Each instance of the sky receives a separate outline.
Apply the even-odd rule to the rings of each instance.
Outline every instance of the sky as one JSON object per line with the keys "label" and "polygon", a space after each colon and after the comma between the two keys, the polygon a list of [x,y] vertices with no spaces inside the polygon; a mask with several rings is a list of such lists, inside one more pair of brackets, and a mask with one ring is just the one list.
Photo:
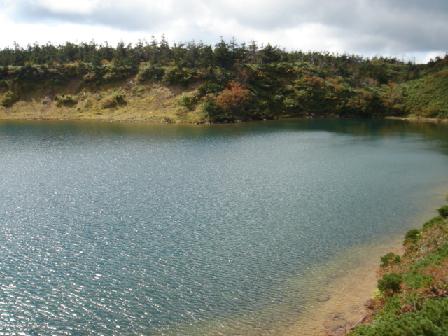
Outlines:
{"label": "sky", "polygon": [[339,53],[352,53],[367,56],[391,56],[423,63],[438,55],[444,55],[448,50],[448,0],[157,0],[0,0],[0,47],[12,46],[15,41],[23,46],[34,43],[57,43],[90,41],[116,43],[120,41],[135,43],[139,40],[150,41],[152,36],[159,38],[164,35],[169,42],[201,41],[214,44],[222,37],[228,40],[233,37],[240,42],[257,41],[260,45],[270,43],[289,50],[324,51]]}

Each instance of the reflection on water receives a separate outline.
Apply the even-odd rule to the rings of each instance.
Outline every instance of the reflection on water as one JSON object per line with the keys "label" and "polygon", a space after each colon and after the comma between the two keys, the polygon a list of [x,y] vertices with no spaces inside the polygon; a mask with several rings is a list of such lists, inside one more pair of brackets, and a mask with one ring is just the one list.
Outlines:
{"label": "reflection on water", "polygon": [[447,183],[448,151],[447,126],[427,124],[420,125],[394,121],[311,120],[202,127],[50,122],[0,122],[0,235],[0,319],[1,329],[8,333],[71,335],[86,334],[195,334],[198,330],[233,334],[256,330],[260,334],[270,334],[295,320],[319,287],[311,287],[310,269],[353,247],[400,234],[415,223],[410,220],[441,200],[440,194],[434,194],[435,188]]}

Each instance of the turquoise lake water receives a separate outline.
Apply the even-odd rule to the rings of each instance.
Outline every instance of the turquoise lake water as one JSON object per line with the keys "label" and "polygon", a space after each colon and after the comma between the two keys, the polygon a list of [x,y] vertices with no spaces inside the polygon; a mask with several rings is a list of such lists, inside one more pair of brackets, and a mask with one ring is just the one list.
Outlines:
{"label": "turquoise lake water", "polygon": [[250,123],[224,126],[155,126],[69,122],[0,122],[0,330],[6,335],[179,335],[215,333],[226,335],[245,334],[245,329],[259,329],[261,334],[274,334],[279,324],[290,324],[301,312],[309,294],[306,286],[290,287],[291,280],[305,277],[309,269],[350,248],[403,233],[416,224],[412,220],[443,200],[435,191],[448,184],[448,126],[394,121],[315,120]]}

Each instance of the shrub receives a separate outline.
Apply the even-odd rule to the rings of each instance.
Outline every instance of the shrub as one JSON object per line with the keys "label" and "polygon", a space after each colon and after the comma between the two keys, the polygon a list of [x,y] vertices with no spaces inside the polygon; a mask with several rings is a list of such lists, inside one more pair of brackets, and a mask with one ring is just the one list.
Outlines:
{"label": "shrub", "polygon": [[188,109],[189,111],[193,111],[197,103],[197,99],[195,96],[191,96],[183,95],[179,100],[179,105],[184,107]]}
{"label": "shrub", "polygon": [[35,81],[41,79],[41,77],[43,73],[40,68],[36,65],[27,64],[25,65],[17,68],[16,71],[16,78],[25,81]]}
{"label": "shrub", "polygon": [[226,89],[222,90],[215,99],[212,94],[208,96],[203,106],[203,110],[212,122],[232,122],[238,119],[244,119],[247,117],[247,113],[250,106],[252,95],[250,91],[239,83],[231,81]]}
{"label": "shrub", "polygon": [[164,75],[163,78],[163,82],[168,85],[181,85],[186,86],[192,82],[194,78],[194,72],[191,70],[186,69],[178,67],[174,67],[167,70],[166,70]]}
{"label": "shrub", "polygon": [[218,84],[211,82],[207,82],[198,87],[198,95],[201,96],[201,97],[211,93],[217,93],[223,90],[224,87]]}
{"label": "shrub", "polygon": [[165,72],[163,68],[152,65],[147,65],[141,69],[137,75],[137,80],[140,84],[141,83],[149,81],[160,81],[163,79],[164,75]]}
{"label": "shrub", "polygon": [[4,107],[11,107],[16,102],[19,100],[19,97],[15,92],[11,91],[7,91],[3,98],[1,102],[1,105]]}
{"label": "shrub", "polygon": [[120,93],[115,93],[110,96],[104,99],[101,105],[103,109],[104,108],[114,108],[119,106],[123,106],[127,104],[124,94]]}
{"label": "shrub", "polygon": [[448,218],[448,205],[446,205],[438,209],[438,211],[441,217],[446,218]]}
{"label": "shrub", "polygon": [[386,267],[399,263],[401,260],[400,256],[395,254],[391,252],[392,253],[388,253],[382,257],[381,258],[381,267]]}
{"label": "shrub", "polygon": [[65,106],[66,107],[71,107],[77,104],[78,102],[77,98],[70,95],[59,95],[61,96],[56,96],[55,101],[56,99],[56,105],[59,107]]}
{"label": "shrub", "polygon": [[216,102],[217,106],[227,113],[233,116],[239,116],[243,115],[249,104],[251,96],[251,92],[246,88],[239,83],[231,81],[229,84],[228,88],[222,91],[216,98]]}
{"label": "shrub", "polygon": [[378,288],[381,292],[386,294],[395,293],[399,292],[401,288],[402,278],[402,276],[398,274],[394,273],[389,273],[391,274],[386,274],[379,280],[378,281]]}
{"label": "shrub", "polygon": [[359,327],[352,333],[349,335],[356,336],[381,336],[392,335],[415,336],[425,336],[448,335],[448,325],[447,321],[448,317],[448,300],[438,299],[431,299],[423,305],[422,309],[415,312],[408,313],[397,317],[377,321],[370,325],[364,325]]}
{"label": "shrub", "polygon": [[106,72],[103,76],[103,80],[107,82],[113,81],[117,81],[122,80],[128,78],[134,74],[135,74],[135,71],[133,67],[125,65],[113,64],[112,65],[106,66],[105,69]]}
{"label": "shrub", "polygon": [[210,121],[217,122],[221,121],[225,121],[222,116],[222,112],[218,106],[213,98],[209,97],[205,101],[202,106],[202,111],[206,114]]}
{"label": "shrub", "polygon": [[427,287],[431,284],[433,279],[431,276],[419,273],[414,271],[409,273],[405,274],[403,278],[405,285],[413,289],[415,289]]}
{"label": "shrub", "polygon": [[[0,80],[0,90],[7,90],[9,86],[8,87],[8,83],[7,80]],[[0,79],[3,76],[1,72],[1,68],[0,71]]]}
{"label": "shrub", "polygon": [[407,244],[409,243],[414,244],[417,242],[420,237],[420,230],[416,229],[412,229],[407,232],[405,236],[405,240],[404,243]]}

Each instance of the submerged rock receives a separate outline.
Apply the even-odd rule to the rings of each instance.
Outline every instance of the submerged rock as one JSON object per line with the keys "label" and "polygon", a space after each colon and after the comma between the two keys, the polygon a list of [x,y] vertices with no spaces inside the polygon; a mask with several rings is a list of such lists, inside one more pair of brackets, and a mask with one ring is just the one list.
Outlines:
{"label": "submerged rock", "polygon": [[320,296],[315,300],[318,302],[326,302],[330,300],[331,298],[331,296],[327,294],[325,294]]}

